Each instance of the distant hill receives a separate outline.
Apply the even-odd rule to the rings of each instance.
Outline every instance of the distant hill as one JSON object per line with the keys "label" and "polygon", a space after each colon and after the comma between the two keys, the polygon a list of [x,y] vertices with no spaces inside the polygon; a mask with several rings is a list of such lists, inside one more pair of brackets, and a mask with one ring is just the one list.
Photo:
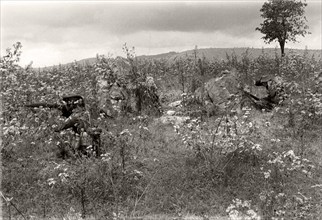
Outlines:
{"label": "distant hill", "polygon": [[[230,57],[233,54],[235,54],[239,60],[242,56],[247,51],[250,58],[255,58],[259,56],[264,52],[270,57],[274,57],[276,52],[280,55],[280,48],[266,48],[262,49],[256,48],[205,48],[203,49],[198,49],[197,54],[198,58],[204,57],[209,60],[227,60],[227,53]],[[167,62],[173,62],[175,59],[189,57],[194,57],[195,50],[189,50],[181,52],[171,52],[153,55],[141,55],[136,57],[139,59],[164,59],[169,61]],[[322,59],[322,50],[308,50],[308,56],[311,57],[313,56],[317,59]],[[86,58],[75,62],[82,65],[90,65],[96,62],[96,58]],[[296,49],[292,49],[286,48],[285,51],[286,54],[294,53],[304,55],[305,50]],[[49,69],[55,66],[51,66],[49,67],[39,68],[41,69]],[[66,65],[70,65],[73,63],[69,63],[65,64],[61,64],[64,66]],[[118,59],[125,59],[120,57],[115,58]]]}
{"label": "distant hill", "polygon": [[170,57],[174,56],[178,54],[177,52],[167,52],[169,53],[165,53],[154,55],[144,55],[138,56],[138,58],[147,59],[168,59]]}
{"label": "distant hill", "polygon": [[[212,59],[221,60],[227,60],[227,53],[230,57],[233,54],[235,54],[239,60],[247,51],[249,58],[255,58],[259,56],[264,52],[270,57],[274,57],[276,52],[280,55],[280,49],[270,48],[261,49],[257,48],[208,48],[204,49],[197,49],[197,56],[200,58],[204,57],[209,60],[214,60]],[[178,53],[173,53],[163,54],[161,58],[169,60],[170,62],[178,58],[193,57],[195,56],[195,50],[189,50]],[[308,57],[312,57],[313,54],[316,59],[322,59],[322,50],[308,50]],[[286,48],[284,53],[289,54],[294,53],[304,55],[305,50],[294,49],[290,49]],[[137,58],[143,58],[154,59],[159,55],[154,55],[150,56],[140,56]]]}

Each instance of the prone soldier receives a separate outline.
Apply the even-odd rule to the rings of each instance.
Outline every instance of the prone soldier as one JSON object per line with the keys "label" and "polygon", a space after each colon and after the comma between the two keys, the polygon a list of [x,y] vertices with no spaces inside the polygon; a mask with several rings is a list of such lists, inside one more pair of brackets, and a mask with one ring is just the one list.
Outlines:
{"label": "prone soldier", "polygon": [[281,78],[279,77],[272,77],[264,76],[255,82],[256,87],[257,86],[263,86],[266,88],[267,92],[267,97],[265,97],[265,99],[275,105],[281,104],[287,97],[285,90],[285,84]]}

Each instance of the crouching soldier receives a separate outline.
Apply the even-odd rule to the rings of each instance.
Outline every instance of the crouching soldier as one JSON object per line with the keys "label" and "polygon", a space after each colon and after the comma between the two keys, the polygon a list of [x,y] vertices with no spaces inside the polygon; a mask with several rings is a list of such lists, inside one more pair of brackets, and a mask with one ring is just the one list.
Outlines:
{"label": "crouching soldier", "polygon": [[100,149],[101,145],[101,141],[100,136],[102,132],[102,129],[94,127],[91,127],[90,124],[81,117],[78,117],[74,115],[66,120],[62,125],[60,128],[56,129],[56,133],[70,128],[74,131],[75,135],[74,143],[73,145],[75,153],[79,155],[83,155],[88,156],[93,155],[97,157],[101,156],[101,151]]}
{"label": "crouching soldier", "polygon": [[85,106],[79,106],[74,108],[71,115],[66,119],[58,129],[55,130],[58,132],[71,128],[75,134],[75,140],[73,145],[75,152],[80,155],[85,155],[87,156],[94,155],[98,158],[101,154],[100,149],[101,144],[100,137],[102,130],[93,126],[91,126],[90,121],[90,112],[86,111]]}

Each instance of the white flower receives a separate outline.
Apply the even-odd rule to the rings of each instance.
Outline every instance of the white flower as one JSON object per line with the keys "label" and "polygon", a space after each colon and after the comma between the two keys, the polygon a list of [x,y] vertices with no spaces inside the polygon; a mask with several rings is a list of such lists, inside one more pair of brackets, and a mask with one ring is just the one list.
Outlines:
{"label": "white flower", "polygon": [[266,171],[268,172],[263,172],[264,174],[265,179],[269,178],[271,173],[271,170]]}
{"label": "white flower", "polygon": [[265,201],[266,199],[266,195],[262,194],[260,194],[260,197],[259,197],[261,201]]}
{"label": "white flower", "polygon": [[67,182],[67,177],[68,177],[70,176],[66,173],[59,173],[58,175],[61,179],[62,182]]}
{"label": "white flower", "polygon": [[253,145],[252,149],[259,150],[257,151],[262,151],[262,147],[261,149],[260,144],[256,144],[254,145]]}
{"label": "white flower", "polygon": [[285,195],[285,193],[280,193],[275,197],[279,198],[277,197],[284,197]]}
{"label": "white flower", "polygon": [[226,212],[230,213],[229,212],[235,208],[236,208],[235,205],[231,204],[227,207]]}
{"label": "white flower", "polygon": [[49,178],[47,181],[49,186],[52,186],[57,182],[53,179],[55,178]]}
{"label": "white flower", "polygon": [[293,150],[290,150],[284,154],[284,157],[288,156],[292,158],[296,158],[295,154]]}
{"label": "white flower", "polygon": [[138,170],[134,170],[134,174],[135,173],[139,175],[143,175],[143,172],[142,172]]}
{"label": "white flower", "polygon": [[242,220],[242,218],[237,210],[233,210],[229,212],[229,215],[230,219],[237,220]]}
{"label": "white flower", "polygon": [[25,125],[24,125],[20,128],[23,130],[27,130],[29,128]]}
{"label": "white flower", "polygon": [[242,206],[244,207],[248,207],[248,209],[251,205],[250,201],[247,201],[247,200],[243,202]]}
{"label": "white flower", "polygon": [[251,219],[260,219],[260,218],[254,210],[250,209],[248,211],[247,209],[247,214],[250,218]]}
{"label": "white flower", "polygon": [[109,153],[106,153],[101,155],[102,159],[102,161],[107,162],[109,162],[111,158]]}

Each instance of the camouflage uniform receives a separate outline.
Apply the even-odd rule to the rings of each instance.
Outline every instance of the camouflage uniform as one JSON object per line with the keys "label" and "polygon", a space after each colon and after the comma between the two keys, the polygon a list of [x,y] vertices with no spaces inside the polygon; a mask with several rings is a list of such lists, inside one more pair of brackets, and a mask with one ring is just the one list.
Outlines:
{"label": "camouflage uniform", "polygon": [[275,104],[281,104],[287,97],[287,95],[285,91],[285,84],[281,78],[279,77],[273,77],[273,78],[264,76],[266,77],[263,77],[254,84],[257,86],[265,86],[267,90],[268,95],[265,99]]}
{"label": "camouflage uniform", "polygon": [[[75,148],[81,153],[86,155],[96,153],[96,156],[99,156],[100,154],[99,150],[101,129],[92,128],[90,124],[90,114],[85,108],[85,104],[75,106],[77,107],[72,109],[72,114],[65,120],[64,124],[60,127],[60,131],[65,129],[72,128],[76,135],[76,144]],[[66,102],[66,106],[71,105],[75,105],[75,101]]]}

